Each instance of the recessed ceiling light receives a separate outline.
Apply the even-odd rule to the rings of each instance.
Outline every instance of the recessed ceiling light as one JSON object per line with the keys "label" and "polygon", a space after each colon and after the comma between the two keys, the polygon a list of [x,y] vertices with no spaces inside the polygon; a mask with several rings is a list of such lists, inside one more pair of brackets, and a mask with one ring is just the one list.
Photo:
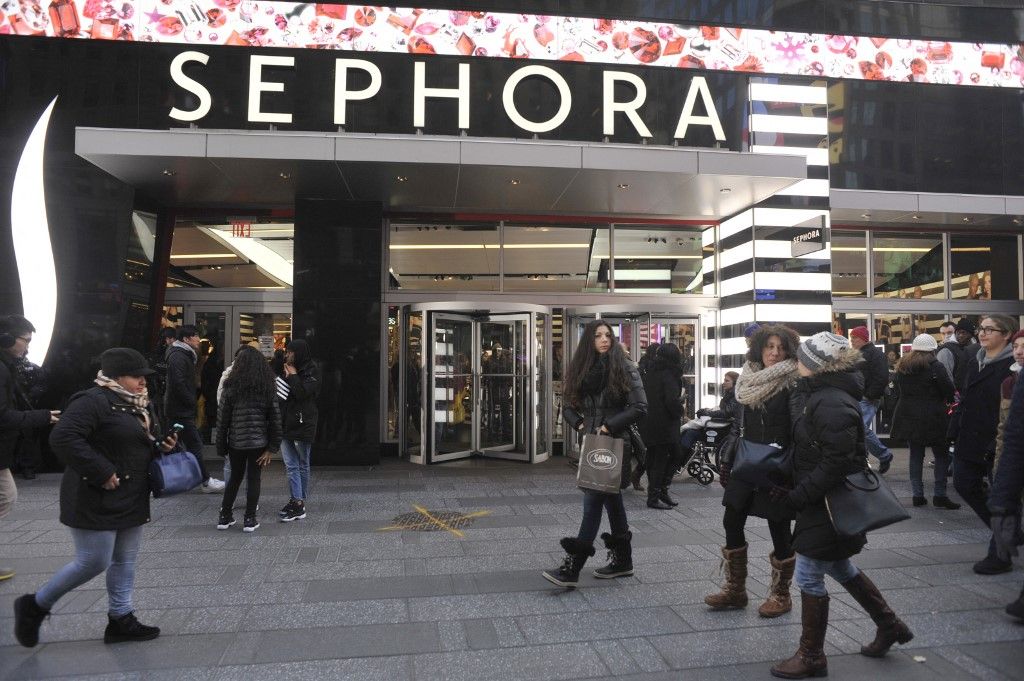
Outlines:
{"label": "recessed ceiling light", "polygon": [[869,213],[863,213],[859,216],[866,219],[871,217]]}
{"label": "recessed ceiling light", "polygon": [[291,178],[291,174],[287,172],[281,172],[280,174],[279,172],[279,177],[283,180],[288,180]]}
{"label": "recessed ceiling light", "polygon": [[512,178],[511,180],[510,178],[510,184],[514,186],[516,186],[520,184],[520,180],[516,178]]}
{"label": "recessed ceiling light", "polygon": [[626,183],[620,183],[617,185],[620,190],[624,190],[628,189],[630,185]]}
{"label": "recessed ceiling light", "polygon": [[399,175],[395,178],[398,182],[402,183],[407,182],[408,178],[408,177],[403,175]]}
{"label": "recessed ceiling light", "polygon": [[921,216],[916,214],[912,216],[913,221],[914,220],[921,220]]}
{"label": "recessed ceiling light", "polygon": [[962,218],[962,222],[966,223],[970,223],[972,220],[972,218],[966,216]]}
{"label": "recessed ceiling light", "polygon": [[1020,218],[1015,218],[1012,220],[1013,224],[1020,226],[1020,225],[1024,224],[1024,220]]}
{"label": "recessed ceiling light", "polygon": [[728,187],[724,187],[720,189],[720,193],[729,193],[731,192],[731,188]]}
{"label": "recessed ceiling light", "polygon": [[166,176],[174,176],[177,172],[171,169],[165,169],[161,172]]}

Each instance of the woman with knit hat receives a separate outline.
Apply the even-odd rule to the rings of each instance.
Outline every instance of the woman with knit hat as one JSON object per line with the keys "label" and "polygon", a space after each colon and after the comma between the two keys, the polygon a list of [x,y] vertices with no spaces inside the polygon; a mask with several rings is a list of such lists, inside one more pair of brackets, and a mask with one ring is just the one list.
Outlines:
{"label": "woman with knit hat", "polygon": [[[755,487],[731,477],[731,454],[725,446],[719,481],[725,489],[722,502],[725,509],[723,520],[727,543],[721,548],[725,582],[719,592],[706,596],[705,603],[713,610],[744,608],[748,602],[746,587],[748,547],[744,530],[747,518],[751,515],[766,518],[773,546],[769,559],[772,570],[771,586],[765,602],[759,607],[759,615],[768,618],[781,616],[791,610],[790,586],[795,562],[792,548],[791,513],[770,501],[769,490]],[[742,429],[741,437],[752,442],[788,447],[791,438],[789,392],[798,377],[795,356],[800,337],[793,329],[780,325],[759,326],[750,338],[746,362],[736,382],[735,393],[742,422],[734,427],[734,431]]]}
{"label": "woman with knit hat", "polygon": [[790,405],[793,423],[793,458],[795,482],[793,489],[773,488],[771,497],[781,505],[793,509],[796,515],[793,544],[796,555],[795,582],[801,591],[802,611],[802,633],[796,654],[770,669],[775,677],[795,679],[827,675],[827,660],[823,650],[828,620],[829,599],[824,580],[826,574],[838,581],[869,614],[877,626],[875,640],[860,649],[863,656],[882,657],[894,643],[906,643],[914,637],[911,631],[893,612],[875,585],[851,563],[850,557],[860,552],[866,542],[865,534],[850,537],[837,535],[825,504],[825,494],[843,483],[848,474],[867,469],[864,428],[859,405],[863,389],[863,378],[857,367],[862,357],[844,337],[822,331],[801,344],[797,353],[800,379],[792,394]]}
{"label": "woman with knit hat", "polygon": [[911,352],[903,356],[898,362],[892,384],[898,399],[894,415],[891,439],[907,442],[910,451],[909,470],[914,506],[927,505],[923,484],[923,464],[926,447],[931,447],[935,461],[933,502],[936,508],[955,510],[961,507],[947,497],[948,447],[945,437],[948,426],[948,405],[953,402],[955,390],[952,379],[943,364],[936,359],[937,342],[930,334],[921,334],[914,338]]}
{"label": "woman with knit hat", "polygon": [[1005,378],[1001,386],[1001,395],[997,433],[995,459],[993,465],[993,473],[998,469],[998,462],[1003,450],[1003,438],[1007,417],[1009,416],[1011,400],[1015,384],[1024,365],[1024,331],[1019,331],[1012,336],[1011,341],[1012,354],[1014,361],[1010,367],[1011,375]]}

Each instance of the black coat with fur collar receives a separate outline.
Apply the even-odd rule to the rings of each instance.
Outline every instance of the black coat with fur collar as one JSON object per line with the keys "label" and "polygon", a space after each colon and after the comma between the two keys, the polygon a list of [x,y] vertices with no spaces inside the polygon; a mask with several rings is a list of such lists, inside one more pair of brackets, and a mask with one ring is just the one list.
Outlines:
{"label": "black coat with fur collar", "polygon": [[813,376],[801,379],[793,392],[790,404],[793,424],[793,458],[795,486],[789,495],[789,502],[797,511],[793,545],[795,551],[807,557],[829,561],[845,559],[860,552],[866,542],[866,536],[842,537],[836,534],[825,504],[825,494],[842,483],[846,475],[867,468],[864,429],[859,403],[863,393],[863,376],[856,367],[861,355],[855,350],[848,350],[839,360]]}

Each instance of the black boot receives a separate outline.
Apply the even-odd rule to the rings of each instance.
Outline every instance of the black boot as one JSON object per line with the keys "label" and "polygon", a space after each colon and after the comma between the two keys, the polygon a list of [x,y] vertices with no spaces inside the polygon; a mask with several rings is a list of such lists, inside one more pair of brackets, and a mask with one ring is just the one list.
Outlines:
{"label": "black boot", "polygon": [[26,647],[33,647],[37,645],[39,640],[39,630],[43,621],[49,616],[50,612],[39,606],[35,599],[35,594],[26,594],[16,599],[14,603],[15,625],[15,636],[19,643]]}
{"label": "black boot", "polygon": [[131,641],[145,641],[154,639],[160,635],[160,628],[141,624],[135,617],[134,611],[120,617],[108,616],[109,621],[104,634],[104,643],[108,644]]}
{"label": "black boot", "polygon": [[670,505],[661,498],[662,490],[653,486],[649,486],[647,501],[647,507],[662,510],[668,510],[673,507]]}
{"label": "black boot", "polygon": [[560,544],[567,554],[561,566],[555,570],[542,572],[542,576],[552,583],[565,588],[575,588],[578,582],[580,573],[588,558],[595,555],[594,545],[574,537],[565,537],[560,540]]}
{"label": "black boot", "polygon": [[662,472],[662,476],[660,488],[659,499],[673,508],[679,505],[669,494],[669,489],[673,481],[674,476],[679,467],[681,460],[677,445],[673,450]]}
{"label": "black boot", "polygon": [[1020,596],[1014,601],[1007,605],[1005,609],[1006,613],[1020,620],[1024,621],[1024,589],[1022,589]]}
{"label": "black boot", "polygon": [[604,532],[601,536],[608,551],[609,564],[592,572],[596,578],[607,579],[633,575],[632,553],[631,546],[632,533],[628,531],[620,535],[612,535]]}

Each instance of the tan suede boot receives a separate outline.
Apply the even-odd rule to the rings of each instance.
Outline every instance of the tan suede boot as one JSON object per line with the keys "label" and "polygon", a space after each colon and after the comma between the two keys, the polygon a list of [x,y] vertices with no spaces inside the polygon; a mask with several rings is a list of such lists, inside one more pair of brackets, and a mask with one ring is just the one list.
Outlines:
{"label": "tan suede boot", "polygon": [[827,629],[829,605],[829,596],[813,596],[802,592],[802,633],[797,652],[790,658],[773,666],[770,671],[773,676],[790,679],[801,679],[811,677],[823,677],[828,675],[827,660],[823,648]]}
{"label": "tan suede boot", "polygon": [[721,592],[709,595],[703,600],[713,610],[740,608],[746,607],[748,598],[745,587],[747,575],[747,545],[734,549],[722,548],[722,566],[725,577]]}
{"label": "tan suede boot", "polygon": [[772,618],[780,616],[791,611],[792,607],[790,592],[790,585],[793,577],[795,566],[795,554],[784,560],[780,561],[775,558],[774,551],[769,556],[772,569],[772,581],[766,601],[760,606],[758,611],[760,616],[766,618]]}

